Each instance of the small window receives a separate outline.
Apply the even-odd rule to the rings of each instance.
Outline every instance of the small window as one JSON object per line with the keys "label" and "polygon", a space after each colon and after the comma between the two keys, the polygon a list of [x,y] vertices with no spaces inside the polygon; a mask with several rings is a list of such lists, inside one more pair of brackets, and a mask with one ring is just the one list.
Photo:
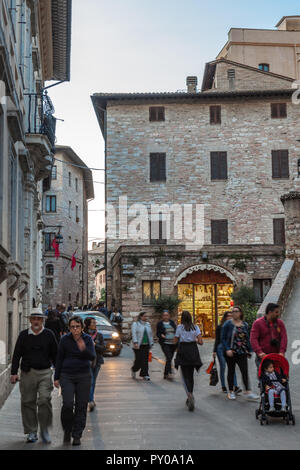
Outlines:
{"label": "small window", "polygon": [[150,244],[153,245],[157,244],[162,245],[168,244],[167,243],[166,222],[167,221],[162,220],[156,221],[150,221],[149,225],[150,237]]}
{"label": "small window", "polygon": [[143,281],[142,288],[143,288],[143,292],[142,301],[143,305],[147,305],[151,304],[154,300],[160,297],[161,293],[161,282],[159,281]]}
{"label": "small window", "polygon": [[289,179],[289,155],[288,150],[275,150],[277,151],[272,151],[272,178],[275,179]]}
{"label": "small window", "polygon": [[227,245],[228,243],[228,221],[226,220],[212,220],[211,223],[211,241],[213,245]]}
{"label": "small window", "polygon": [[253,286],[255,298],[255,302],[258,303],[262,303],[267,294],[270,289],[272,284],[272,280],[270,279],[253,279]]}
{"label": "small window", "polygon": [[227,180],[228,176],[227,171],[227,152],[211,152],[211,180]]}
{"label": "small window", "polygon": [[77,193],[78,191],[78,178],[76,178],[75,181],[75,187]]}
{"label": "small window", "polygon": [[57,166],[53,166],[52,169],[52,180],[57,180]]}
{"label": "small window", "polygon": [[263,71],[268,72],[270,71],[270,67],[269,64],[265,63],[261,63],[260,65],[259,63],[259,69]]}
{"label": "small window", "polygon": [[150,182],[162,182],[166,181],[166,154],[164,153],[150,153]]}
{"label": "small window", "polygon": [[54,276],[54,266],[52,264],[48,264],[46,267],[46,276]]}
{"label": "small window", "polygon": [[273,219],[273,234],[274,244],[277,245],[284,245],[285,243],[285,219],[283,218],[275,218],[277,219]]}
{"label": "small window", "polygon": [[53,278],[46,278],[46,289],[53,289],[54,284],[53,283]]}
{"label": "small window", "polygon": [[210,124],[221,124],[221,106],[217,105],[213,105],[215,106],[210,106]]}
{"label": "small window", "polygon": [[235,77],[235,69],[228,69],[227,73],[228,79],[234,79]]}
{"label": "small window", "polygon": [[72,204],[70,200],[69,202],[69,206],[68,213],[70,219],[71,217],[71,208]]}
{"label": "small window", "polygon": [[164,107],[160,107],[156,106],[154,107],[150,107],[149,110],[149,118],[150,122],[166,121],[165,120],[165,109]]}
{"label": "small window", "polygon": [[285,103],[271,103],[271,118],[273,119],[286,118],[287,116],[287,104]]}
{"label": "small window", "polygon": [[48,213],[52,213],[56,212],[56,196],[46,196],[46,212]]}
{"label": "small window", "polygon": [[68,295],[68,301],[71,302],[72,300],[72,296],[70,292]]}
{"label": "small window", "polygon": [[68,173],[69,187],[71,187],[71,172]]}
{"label": "small window", "polygon": [[79,208],[80,207],[76,206],[76,222],[78,223],[80,221],[79,216]]}

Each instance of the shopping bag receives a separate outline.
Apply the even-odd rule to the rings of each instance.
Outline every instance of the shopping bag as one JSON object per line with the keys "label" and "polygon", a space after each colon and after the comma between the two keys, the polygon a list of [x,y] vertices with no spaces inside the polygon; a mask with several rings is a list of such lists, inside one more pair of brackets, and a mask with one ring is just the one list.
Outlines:
{"label": "shopping bag", "polygon": [[149,351],[148,362],[152,362],[152,351]]}
{"label": "shopping bag", "polygon": [[214,362],[214,364],[210,374],[210,381],[209,385],[212,386],[216,386],[219,381],[218,372]]}
{"label": "shopping bag", "polygon": [[215,363],[215,361],[212,361],[206,371],[207,374],[211,374],[211,371]]}

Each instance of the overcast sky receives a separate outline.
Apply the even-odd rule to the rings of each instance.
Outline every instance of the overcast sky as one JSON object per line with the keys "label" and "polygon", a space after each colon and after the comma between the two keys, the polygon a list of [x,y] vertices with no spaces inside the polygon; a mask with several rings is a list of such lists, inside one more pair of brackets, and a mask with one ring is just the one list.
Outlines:
{"label": "overcast sky", "polygon": [[[57,124],[58,145],[70,145],[83,161],[90,167],[104,168],[104,144],[91,102],[90,97],[95,92],[119,92],[174,91],[185,88],[186,75],[197,75],[201,84],[204,66],[207,61],[213,60],[226,42],[229,29],[233,27],[258,28],[272,29],[282,16],[300,14],[299,0],[226,0],[215,0],[211,2],[200,0],[73,0],[72,49],[71,82],[57,86],[49,92],[56,110],[56,117],[65,121]],[[104,184],[98,184],[104,181],[104,171],[94,171],[95,200],[89,204],[89,240],[104,238]]]}

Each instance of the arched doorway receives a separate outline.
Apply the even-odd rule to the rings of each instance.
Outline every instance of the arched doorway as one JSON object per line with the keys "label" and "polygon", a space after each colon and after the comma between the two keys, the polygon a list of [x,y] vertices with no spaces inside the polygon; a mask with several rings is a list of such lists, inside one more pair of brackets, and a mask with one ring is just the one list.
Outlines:
{"label": "arched doorway", "polygon": [[215,335],[216,328],[222,318],[223,314],[231,307],[231,295],[234,288],[235,280],[232,273],[219,266],[206,264],[201,264],[187,269],[179,276],[176,282],[178,292],[178,296],[181,300],[178,310],[179,321],[183,310],[188,310],[192,314],[194,322],[199,326],[204,337],[209,337],[213,338]]}

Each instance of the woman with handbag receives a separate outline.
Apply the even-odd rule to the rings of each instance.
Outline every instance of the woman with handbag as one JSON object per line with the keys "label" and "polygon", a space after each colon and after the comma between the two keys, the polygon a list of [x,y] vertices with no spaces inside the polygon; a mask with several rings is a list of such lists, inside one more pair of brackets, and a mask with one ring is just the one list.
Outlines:
{"label": "woman with handbag", "polygon": [[86,334],[90,335],[94,343],[96,353],[96,357],[91,364],[92,379],[91,384],[89,400],[89,404],[88,407],[91,413],[94,409],[96,405],[94,399],[94,394],[97,378],[101,368],[101,365],[104,364],[103,354],[105,351],[105,345],[103,335],[97,331],[97,326],[96,319],[92,317],[87,317],[84,321],[85,326],[84,331]]}
{"label": "woman with handbag", "polygon": [[147,313],[143,311],[139,313],[137,321],[132,323],[132,337],[133,349],[135,356],[135,360],[133,365],[131,369],[132,373],[132,378],[135,379],[136,377],[136,372],[140,370],[140,375],[145,381],[150,381],[149,370],[149,354],[150,350],[153,345],[153,336],[151,326],[147,319]]}
{"label": "woman with handbag", "polygon": [[260,398],[249,390],[248,365],[248,358],[250,358],[252,350],[249,337],[248,324],[243,321],[244,316],[242,310],[238,305],[232,308],[232,319],[226,321],[222,329],[221,336],[221,341],[224,347],[228,369],[228,384],[229,390],[228,397],[231,401],[236,399],[236,395],[234,391],[234,377],[236,364],[240,369],[245,389],[245,395],[248,400],[255,400]]}
{"label": "woman with handbag", "polygon": [[179,343],[177,354],[175,360],[175,366],[177,370],[180,366],[183,383],[187,396],[186,404],[188,407],[189,411],[193,411],[195,406],[193,393],[194,385],[194,369],[198,372],[202,365],[202,362],[199,355],[198,344],[202,345],[203,342],[200,330],[198,326],[193,324],[191,314],[187,311],[182,311],[181,324],[177,327],[174,340],[175,344]]}

